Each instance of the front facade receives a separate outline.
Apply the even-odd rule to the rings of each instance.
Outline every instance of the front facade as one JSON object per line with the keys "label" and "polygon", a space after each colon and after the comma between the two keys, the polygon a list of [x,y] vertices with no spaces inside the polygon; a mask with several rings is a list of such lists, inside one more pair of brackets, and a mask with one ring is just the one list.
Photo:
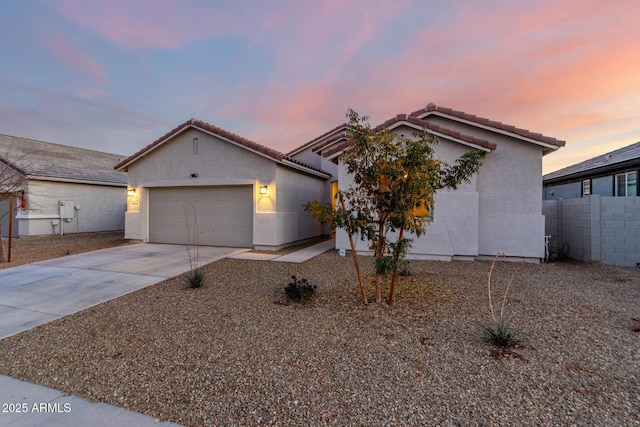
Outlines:
{"label": "front facade", "polygon": [[[114,171],[113,166],[123,158],[118,155],[5,135],[0,135],[0,172],[3,197],[0,203],[0,226],[3,236],[7,237],[9,233],[9,218],[11,217],[12,237],[20,237],[84,232],[115,231],[124,230],[124,215],[126,204],[126,174]],[[9,211],[10,204],[13,209]]]}
{"label": "front facade", "polygon": [[[507,256],[541,260],[544,256],[545,246],[544,237],[545,223],[539,189],[542,183],[542,156],[554,151],[564,145],[563,141],[453,110],[431,104],[409,115],[399,115],[377,127],[387,128],[400,135],[407,136],[425,127],[440,140],[434,148],[436,158],[451,163],[470,148],[487,152],[480,170],[471,180],[454,191],[442,191],[435,196],[435,211],[424,235],[414,240],[409,258],[448,260],[491,257],[504,252]],[[333,162],[339,172],[331,178],[334,188],[345,190],[354,183],[340,160],[340,153],[349,146],[345,131],[347,125],[342,125],[289,153],[296,158],[303,158],[310,164],[315,154],[315,166],[326,168],[326,163]],[[336,247],[349,247],[348,238],[344,231],[337,231]],[[358,241],[357,249],[368,250],[368,242]]]}
{"label": "front facade", "polygon": [[125,238],[147,242],[273,249],[295,242],[323,235],[322,227],[305,214],[303,206],[309,200],[325,198],[325,181],[331,176],[325,172],[289,158],[283,154],[201,121],[191,119],[116,166],[118,170],[128,172],[129,183],[127,209],[125,217]]}
{"label": "front facade", "polygon": [[633,144],[562,169],[548,174],[543,177],[543,199],[550,200],[580,198],[585,196],[596,195],[607,197],[636,197],[640,195],[640,187],[637,180],[640,176],[640,142]]}
{"label": "front facade", "polygon": [[[337,191],[347,189],[353,182],[339,156],[349,146],[348,125],[342,124],[285,155],[199,120],[191,119],[117,165],[116,170],[128,173],[128,196],[125,220],[125,238],[148,242],[274,249],[331,232],[304,213],[304,205],[311,201],[332,202]],[[544,257],[544,220],[539,189],[542,184],[542,156],[563,146],[564,142],[500,123],[429,104],[426,108],[407,115],[400,115],[380,125],[402,136],[426,128],[440,139],[435,149],[436,158],[452,163],[467,150],[481,150],[487,153],[481,171],[454,191],[444,191],[436,195],[436,208],[426,234],[415,241],[409,257],[427,259],[473,259],[503,253],[512,257],[539,259]],[[349,247],[345,231],[336,230],[336,248]],[[360,251],[368,248],[367,242],[358,242]]]}

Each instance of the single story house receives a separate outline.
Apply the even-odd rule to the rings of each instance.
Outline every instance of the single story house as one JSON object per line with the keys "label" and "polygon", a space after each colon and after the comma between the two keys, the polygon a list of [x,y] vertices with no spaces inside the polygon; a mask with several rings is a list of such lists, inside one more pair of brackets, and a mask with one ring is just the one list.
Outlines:
{"label": "single story house", "polygon": [[[486,152],[482,167],[469,183],[461,185],[456,191],[440,191],[435,198],[435,211],[424,235],[414,240],[409,258],[450,260],[489,257],[502,252],[508,256],[532,259],[545,258],[545,225],[540,194],[542,179],[542,157],[564,146],[565,142],[530,131],[430,103],[424,108],[407,115],[401,114],[379,125],[378,129],[386,128],[401,136],[410,137],[412,133],[426,128],[440,140],[434,148],[435,158],[452,163],[469,148]],[[347,189],[353,183],[340,159],[340,154],[348,148],[347,125],[343,124],[292,151],[289,156],[332,172],[331,184],[334,191]],[[345,231],[337,230],[336,247],[350,247]],[[359,241],[357,249],[368,250],[368,243]]]}
{"label": "single story house", "polygon": [[310,200],[328,198],[324,193],[325,183],[332,175],[318,168],[305,164],[279,152],[202,121],[192,118],[115,166],[117,170],[128,173],[128,199],[125,220],[125,238],[147,242],[275,249],[290,243],[315,237],[322,234],[322,227],[304,212],[303,205]]}
{"label": "single story house", "polygon": [[121,160],[123,156],[13,136],[0,135],[0,194],[0,224],[3,236],[8,236],[9,214],[9,198],[13,199],[12,237],[105,231],[124,230],[124,214],[126,207],[126,192],[127,178],[125,173],[113,171],[113,166]]}
{"label": "single story house", "polygon": [[[304,204],[314,200],[330,202],[338,189],[345,189],[352,183],[340,158],[340,153],[348,147],[348,126],[343,124],[285,154],[279,152],[199,120],[191,119],[118,164],[116,170],[129,173],[127,212],[125,218],[125,238],[157,243],[200,244],[272,249],[320,235],[328,232],[304,212]],[[424,108],[408,115],[400,115],[380,125],[404,136],[425,127],[439,138],[439,144],[435,147],[436,157],[452,162],[466,150],[475,149],[487,152],[483,167],[470,183],[436,196],[436,207],[427,234],[414,242],[411,257],[448,260],[456,258],[471,259],[503,252],[509,256],[538,259],[544,258],[544,219],[541,206],[542,156],[563,147],[564,141],[461,112],[429,104]],[[336,247],[348,247],[346,233],[337,230]],[[360,241],[359,248],[366,249],[367,245]]]}
{"label": "single story house", "polygon": [[584,161],[545,175],[543,179],[543,196],[545,200],[580,198],[584,196],[593,195],[621,197],[636,197],[640,195],[640,187],[637,180],[640,176],[640,141],[628,146]]}

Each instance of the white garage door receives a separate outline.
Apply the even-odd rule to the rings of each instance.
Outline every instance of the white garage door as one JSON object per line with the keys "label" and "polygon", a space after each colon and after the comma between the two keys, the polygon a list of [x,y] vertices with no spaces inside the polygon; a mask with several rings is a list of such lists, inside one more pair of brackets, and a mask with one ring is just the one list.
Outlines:
{"label": "white garage door", "polygon": [[[220,186],[218,187],[187,187],[153,188],[149,190],[149,241],[154,243],[191,244],[197,239],[200,245],[210,246],[253,247],[253,191],[251,186]],[[194,211],[196,215],[197,232],[194,227]]]}

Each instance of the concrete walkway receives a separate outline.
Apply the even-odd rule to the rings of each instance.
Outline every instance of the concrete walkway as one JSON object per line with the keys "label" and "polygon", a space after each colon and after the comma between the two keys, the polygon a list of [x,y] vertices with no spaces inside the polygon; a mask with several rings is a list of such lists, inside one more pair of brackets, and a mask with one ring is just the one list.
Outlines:
{"label": "concrete walkway", "polygon": [[283,255],[277,255],[266,253],[251,252],[249,251],[236,254],[229,256],[228,258],[248,260],[281,262],[296,263],[303,263],[335,247],[335,239],[330,239],[314,245],[307,247],[291,253]]}
{"label": "concrete walkway", "polygon": [[[175,245],[137,244],[106,249],[0,270],[0,339],[7,337],[175,276],[189,270],[189,260],[184,246]],[[59,391],[5,376],[0,376],[0,426],[54,426],[77,427],[90,425],[99,427],[116,426],[180,426],[177,424],[160,421],[148,416],[103,403],[95,403],[73,396],[68,396]],[[223,258],[233,258],[301,263],[333,248],[335,240],[328,240],[316,245],[282,256],[249,252],[245,249],[210,247],[199,247],[199,265],[204,265]]]}

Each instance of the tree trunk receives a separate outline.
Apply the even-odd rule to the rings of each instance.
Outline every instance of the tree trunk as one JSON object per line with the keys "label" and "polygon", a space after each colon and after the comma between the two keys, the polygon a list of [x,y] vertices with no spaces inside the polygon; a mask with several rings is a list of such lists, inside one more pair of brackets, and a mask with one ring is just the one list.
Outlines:
{"label": "tree trunk", "polygon": [[[362,277],[356,250],[355,245],[353,240],[351,228],[347,224],[346,229],[348,235],[355,267],[356,268],[357,276],[361,292],[365,305],[368,305],[368,300]],[[341,193],[338,193],[342,209],[346,212],[345,204]]]}
{"label": "tree trunk", "polygon": [[[378,240],[375,257],[380,262],[384,256],[384,221],[379,221]],[[376,302],[378,305],[381,304],[382,298],[382,275],[379,270],[379,267],[376,267],[375,285],[376,287]]]}
{"label": "tree trunk", "polygon": [[2,238],[0,234],[0,263],[2,263],[6,262],[5,255],[3,239]]}
{"label": "tree trunk", "polygon": [[[394,290],[397,277],[398,266],[399,252],[395,254],[394,255],[395,261],[393,274],[392,277],[388,298],[388,305],[392,305],[393,301]],[[402,228],[401,227],[398,239],[399,242],[402,238],[403,240],[404,229]]]}

